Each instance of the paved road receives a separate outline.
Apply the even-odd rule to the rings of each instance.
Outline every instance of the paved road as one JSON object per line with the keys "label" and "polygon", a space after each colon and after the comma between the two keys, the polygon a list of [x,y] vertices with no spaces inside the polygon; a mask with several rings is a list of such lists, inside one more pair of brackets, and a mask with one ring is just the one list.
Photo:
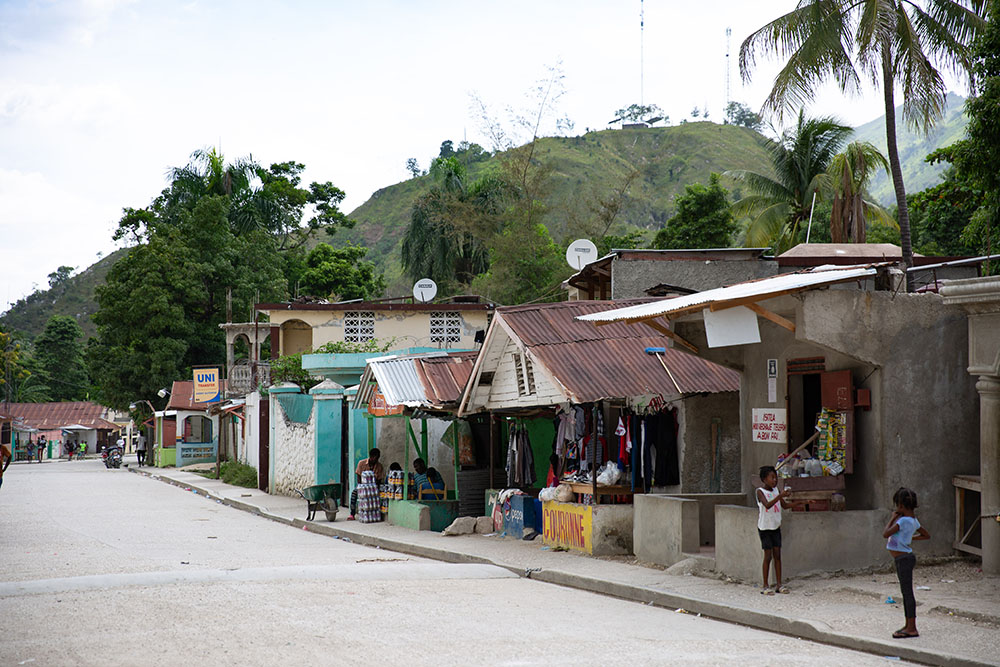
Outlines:
{"label": "paved road", "polygon": [[0,665],[259,665],[292,664],[524,665],[749,664],[884,664],[884,659],[524,579],[492,566],[445,564],[346,543],[252,516],[174,487],[120,470],[105,470],[99,460],[10,466],[0,495]]}

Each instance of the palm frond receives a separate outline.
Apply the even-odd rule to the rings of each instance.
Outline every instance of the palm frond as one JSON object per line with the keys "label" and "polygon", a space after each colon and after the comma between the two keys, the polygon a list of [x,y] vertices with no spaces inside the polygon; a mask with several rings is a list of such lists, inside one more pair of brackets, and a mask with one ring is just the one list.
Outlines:
{"label": "palm frond", "polygon": [[763,210],[755,217],[750,220],[746,229],[747,243],[753,247],[759,247],[772,246],[779,239],[782,230],[788,222],[791,212],[790,208],[786,203],[778,202]]}

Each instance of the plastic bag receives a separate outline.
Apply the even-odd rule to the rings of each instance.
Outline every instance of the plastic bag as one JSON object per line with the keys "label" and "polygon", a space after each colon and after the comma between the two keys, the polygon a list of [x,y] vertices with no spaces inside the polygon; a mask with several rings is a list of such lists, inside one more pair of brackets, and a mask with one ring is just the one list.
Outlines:
{"label": "plastic bag", "polygon": [[546,487],[540,491],[538,497],[540,501],[544,502],[553,501],[557,499],[558,491],[558,487]]}
{"label": "plastic bag", "polygon": [[556,500],[563,502],[573,502],[575,499],[575,494],[570,486],[566,484],[560,484],[557,488]]}
{"label": "plastic bag", "polygon": [[598,485],[611,486],[617,483],[622,473],[615,462],[608,462],[599,469],[597,479]]}

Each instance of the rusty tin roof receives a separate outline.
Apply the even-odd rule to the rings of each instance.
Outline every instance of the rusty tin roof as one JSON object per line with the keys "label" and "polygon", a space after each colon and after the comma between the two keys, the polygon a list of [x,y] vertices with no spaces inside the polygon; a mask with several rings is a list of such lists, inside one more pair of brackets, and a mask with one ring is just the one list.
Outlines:
{"label": "rusty tin roof", "polygon": [[668,395],[738,391],[740,378],[737,372],[674,348],[667,348],[662,357],[669,373],[652,354],[645,353],[647,347],[666,347],[667,339],[648,328],[618,322],[598,327],[575,317],[661,300],[657,299],[631,299],[611,301],[578,301],[497,308],[497,314],[531,354],[569,394],[572,402],[583,403],[612,398],[624,398],[658,393]]}
{"label": "rusty tin roof", "polygon": [[120,426],[104,418],[107,408],[92,402],[76,401],[74,402],[25,403],[13,403],[5,404],[7,415],[11,420],[42,431],[59,429],[65,426],[76,425],[102,430],[118,430]]}

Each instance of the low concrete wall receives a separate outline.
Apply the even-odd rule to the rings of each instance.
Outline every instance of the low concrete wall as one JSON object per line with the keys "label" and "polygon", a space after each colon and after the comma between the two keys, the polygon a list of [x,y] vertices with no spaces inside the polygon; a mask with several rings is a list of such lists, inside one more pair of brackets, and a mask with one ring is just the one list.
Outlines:
{"label": "low concrete wall", "polygon": [[747,496],[743,493],[735,493],[713,494],[703,493],[705,494],[668,494],[672,497],[698,501],[698,534],[695,538],[698,546],[693,549],[685,549],[685,551],[697,552],[700,546],[711,546],[715,544],[715,506],[720,505],[746,505]]}
{"label": "low concrete wall", "polygon": [[641,561],[669,566],[683,559],[683,552],[697,552],[699,548],[698,538],[699,530],[699,503],[695,500],[662,495],[642,494],[634,497],[634,520],[633,531],[634,553]]}
{"label": "low concrete wall", "polygon": [[634,505],[598,505],[593,507],[592,542],[593,546],[592,555],[598,556],[611,555],[629,555],[633,554],[634,510]]}
{"label": "low concrete wall", "polygon": [[[782,566],[784,578],[815,571],[857,570],[869,567],[889,564],[891,560],[886,550],[882,532],[890,513],[884,509],[840,512],[783,512],[782,527]],[[750,582],[759,581],[761,576],[762,552],[757,531],[758,508],[718,505],[716,509],[716,570],[734,578]]]}
{"label": "low concrete wall", "polygon": [[431,530],[431,511],[428,506],[414,501],[389,500],[388,523],[414,530]]}

